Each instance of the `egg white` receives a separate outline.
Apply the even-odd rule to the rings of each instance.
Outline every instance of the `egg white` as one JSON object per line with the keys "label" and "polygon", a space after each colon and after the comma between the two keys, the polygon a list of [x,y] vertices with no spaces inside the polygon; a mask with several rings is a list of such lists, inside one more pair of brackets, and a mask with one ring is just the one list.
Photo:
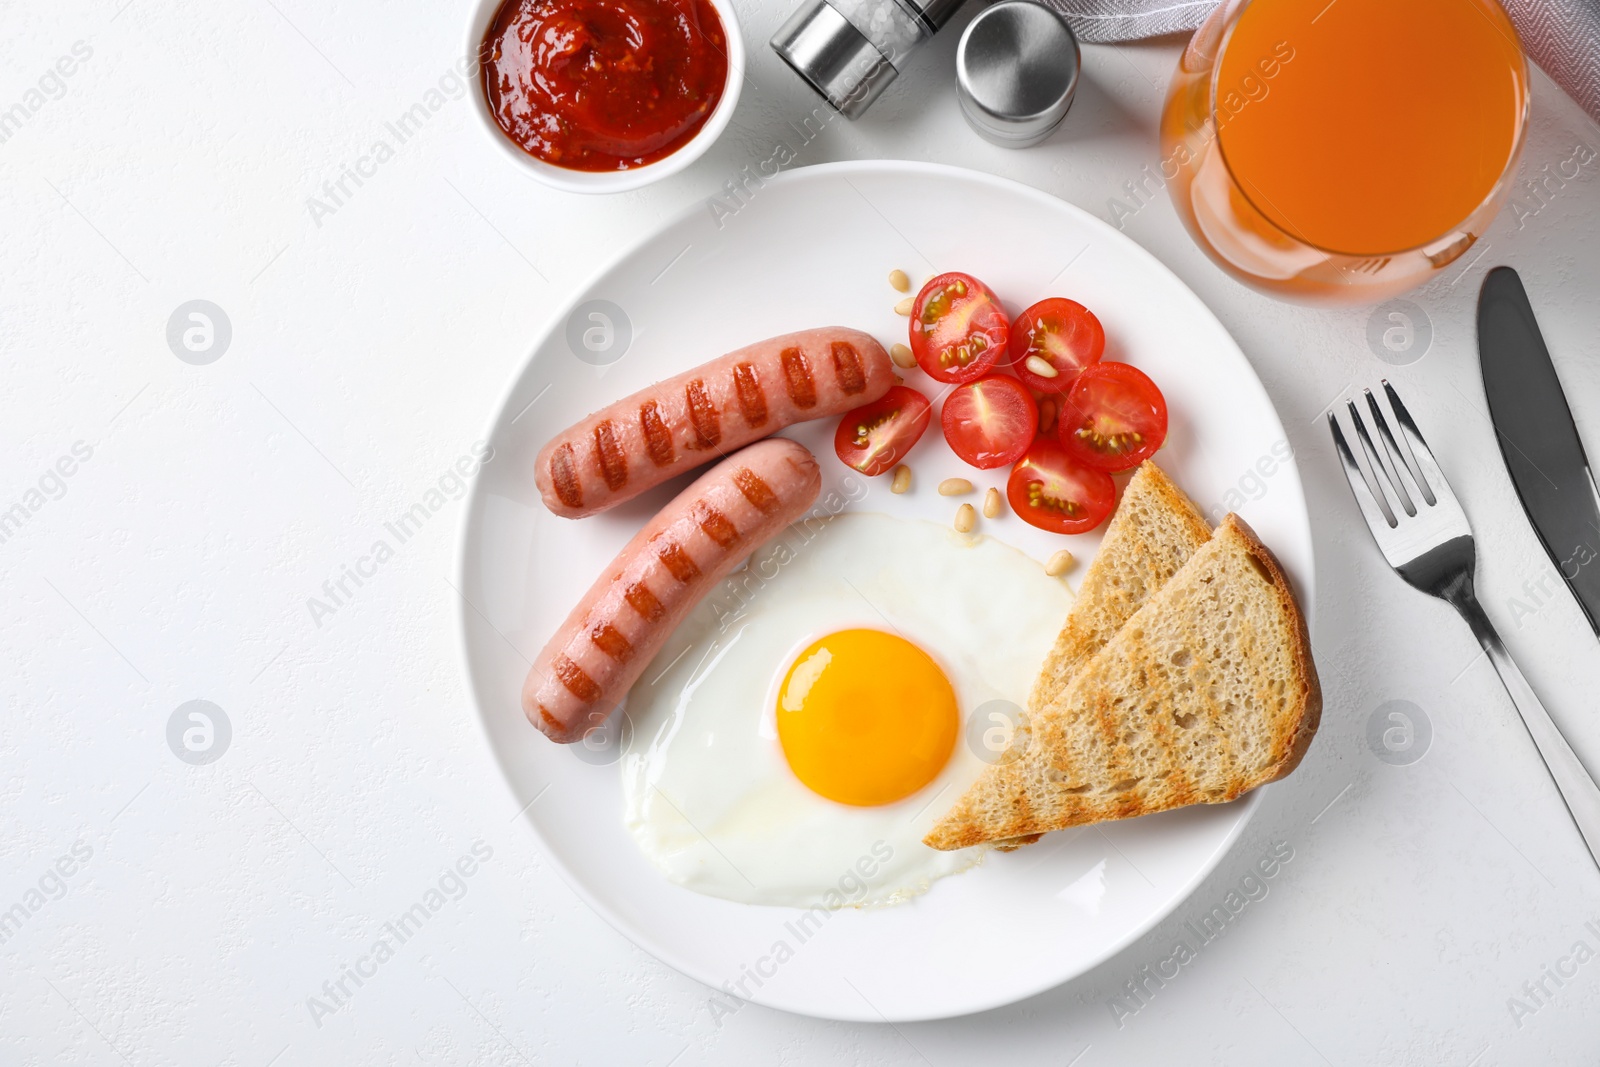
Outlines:
{"label": "egg white", "polygon": [[[985,766],[969,737],[983,734],[968,718],[987,701],[1007,700],[1020,708],[1072,602],[1065,582],[1045,575],[1039,562],[992,538],[962,534],[932,522],[853,512],[792,527],[717,588],[679,627],[627,699],[634,740],[621,762],[626,825],[643,852],[670,881],[703,894],[748,903],[809,908],[893,904],[925,891],[933,881],[981,862],[981,848],[941,853],[920,840]],[[964,722],[949,763],[931,784],[899,802],[876,807],[855,807],[826,800],[803,785],[788,766],[775,731],[776,690],[794,657],[819,636],[857,626],[897,633],[933,656],[953,685]]]}

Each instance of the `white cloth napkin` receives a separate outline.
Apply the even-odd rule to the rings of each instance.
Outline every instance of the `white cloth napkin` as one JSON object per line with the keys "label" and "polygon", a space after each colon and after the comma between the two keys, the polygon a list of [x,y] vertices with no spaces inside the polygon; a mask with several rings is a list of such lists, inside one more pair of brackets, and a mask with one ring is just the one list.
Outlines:
{"label": "white cloth napkin", "polygon": [[[1527,54],[1600,124],[1600,0],[1502,0],[1518,31]],[[1214,0],[1047,0],[1065,16],[1082,42],[1109,43],[1193,30],[1201,24],[1215,6]]]}

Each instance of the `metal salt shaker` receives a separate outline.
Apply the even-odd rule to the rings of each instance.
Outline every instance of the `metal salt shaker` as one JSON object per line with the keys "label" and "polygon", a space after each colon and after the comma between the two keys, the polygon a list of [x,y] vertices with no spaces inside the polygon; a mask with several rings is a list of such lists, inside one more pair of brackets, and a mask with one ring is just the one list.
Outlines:
{"label": "metal salt shaker", "polygon": [[770,42],[777,54],[835,108],[851,120],[860,117],[896,76],[914,51],[949,21],[964,0],[806,0],[779,29]]}

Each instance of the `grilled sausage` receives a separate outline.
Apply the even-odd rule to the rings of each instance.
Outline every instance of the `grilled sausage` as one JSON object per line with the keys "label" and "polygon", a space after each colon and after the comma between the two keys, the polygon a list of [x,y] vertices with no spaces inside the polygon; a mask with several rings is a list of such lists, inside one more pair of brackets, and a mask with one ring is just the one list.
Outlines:
{"label": "grilled sausage", "polygon": [[840,328],[821,328],[780,336],[741,349],[628,396],[556,435],[540,452],[535,462],[535,479],[547,508],[559,516],[577,518],[603,511],[673,477],[798,422],[840,414],[880,398],[894,382],[894,366],[880,343],[862,332]]}
{"label": "grilled sausage", "polygon": [[634,537],[579,603],[533,663],[522,692],[523,709],[533,724],[557,742],[572,743],[606,720],[681,620],[748,554],[802,516],[819,495],[821,479],[817,463],[804,446],[782,437],[756,443],[720,462],[674,499]]}

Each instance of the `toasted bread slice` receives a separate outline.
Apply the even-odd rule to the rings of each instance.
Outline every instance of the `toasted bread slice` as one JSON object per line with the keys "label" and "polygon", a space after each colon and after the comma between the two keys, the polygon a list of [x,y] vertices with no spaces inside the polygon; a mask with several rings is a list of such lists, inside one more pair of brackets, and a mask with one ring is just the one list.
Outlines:
{"label": "toasted bread slice", "polygon": [[1229,514],[1212,538],[1146,602],[1046,707],[1031,715],[1000,762],[990,767],[923,840],[931,847],[948,850],[1108,820],[1128,818],[1193,804],[1227,802],[1296,768],[1320,721],[1321,696],[1304,620],[1277,561],[1243,521]]}
{"label": "toasted bread slice", "polygon": [[[1027,701],[1031,712],[1038,712],[1058,696],[1081,667],[1104,646],[1146,599],[1164,584],[1211,535],[1211,527],[1191,501],[1152,460],[1143,462],[1125,489],[1100,546],[1083,579],[1073,606]],[[1030,834],[996,844],[1005,852],[1038,840],[1039,834]]]}
{"label": "toasted bread slice", "polygon": [[1188,497],[1151,461],[1144,462],[1127,485],[1098,550],[1081,583],[1076,601],[1034,686],[1028,704],[1034,713],[1049,705],[1064,689],[1073,676],[1172,575],[1211,537],[1211,527]]}

